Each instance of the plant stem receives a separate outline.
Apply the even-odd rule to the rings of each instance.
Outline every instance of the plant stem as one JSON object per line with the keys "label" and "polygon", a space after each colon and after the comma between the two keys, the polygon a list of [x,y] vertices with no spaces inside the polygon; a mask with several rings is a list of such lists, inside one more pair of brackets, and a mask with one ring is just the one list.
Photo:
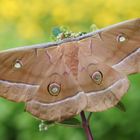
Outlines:
{"label": "plant stem", "polygon": [[90,122],[90,119],[92,115],[92,112],[90,112],[87,119],[88,123]]}
{"label": "plant stem", "polygon": [[89,140],[93,140],[93,138],[89,124],[88,120],[86,119],[84,111],[83,110],[80,114],[82,119],[82,125],[88,139]]}

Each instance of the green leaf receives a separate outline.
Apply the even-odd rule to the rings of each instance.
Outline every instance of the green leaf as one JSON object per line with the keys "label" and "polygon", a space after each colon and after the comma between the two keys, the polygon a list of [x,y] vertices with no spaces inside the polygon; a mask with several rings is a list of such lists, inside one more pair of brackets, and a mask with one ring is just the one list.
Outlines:
{"label": "green leaf", "polygon": [[54,37],[56,37],[61,33],[63,32],[61,31],[60,27],[55,27],[52,29],[52,33]]}
{"label": "green leaf", "polygon": [[123,103],[122,102],[118,102],[118,103],[115,107],[119,109],[121,111],[125,112],[126,110],[126,109]]}
{"label": "green leaf", "polygon": [[98,30],[98,27],[94,24],[93,23],[90,27],[90,31],[94,32],[94,31]]}
{"label": "green leaf", "polygon": [[70,119],[62,121],[62,122],[56,124],[60,125],[64,125],[70,127],[81,127],[81,122],[76,118],[70,118]]}

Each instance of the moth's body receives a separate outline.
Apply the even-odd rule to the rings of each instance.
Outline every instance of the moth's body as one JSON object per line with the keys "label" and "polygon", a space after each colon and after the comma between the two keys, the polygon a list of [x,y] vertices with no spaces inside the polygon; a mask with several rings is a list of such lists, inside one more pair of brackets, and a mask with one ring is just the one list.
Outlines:
{"label": "moth's body", "polygon": [[129,74],[140,72],[140,19],[137,19],[125,22],[98,31],[78,38],[65,40],[61,42],[43,45],[43,47],[37,46],[6,51],[0,53],[0,96],[16,102],[26,102],[26,110],[38,118],[51,121],[61,121],[78,114],[83,110],[92,112],[105,110],[117,104],[121,98],[127,91],[129,87],[127,76]]}

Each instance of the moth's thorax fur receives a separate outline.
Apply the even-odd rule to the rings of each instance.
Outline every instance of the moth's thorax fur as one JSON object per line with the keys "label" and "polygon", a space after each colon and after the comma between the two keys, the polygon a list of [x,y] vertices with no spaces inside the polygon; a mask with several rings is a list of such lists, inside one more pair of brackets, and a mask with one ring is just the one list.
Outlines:
{"label": "moth's thorax fur", "polygon": [[65,47],[64,48],[64,57],[63,55],[64,59],[64,62],[70,71],[77,80],[78,71],[78,67],[79,61],[78,55],[79,47],[75,44],[77,43],[67,43]]}

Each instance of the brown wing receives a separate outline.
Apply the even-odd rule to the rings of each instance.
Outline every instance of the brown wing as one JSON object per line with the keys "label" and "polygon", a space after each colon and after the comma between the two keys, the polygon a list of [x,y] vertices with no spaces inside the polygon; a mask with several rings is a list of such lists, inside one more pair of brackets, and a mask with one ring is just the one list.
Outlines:
{"label": "brown wing", "polygon": [[127,91],[129,87],[129,82],[126,76],[112,68],[104,63],[101,63],[96,60],[96,58],[93,59],[93,56],[88,56],[84,57],[83,53],[79,51],[80,68],[78,77],[79,83],[82,89],[86,94],[87,98],[87,105],[85,109],[87,111],[94,112],[101,111],[105,110],[114,106],[120,101],[122,97]]}
{"label": "brown wing", "polygon": [[[51,65],[50,69],[46,71],[46,76],[38,91],[34,97],[31,101],[27,102],[27,111],[31,112],[31,113],[39,118],[46,120],[53,121],[61,121],[65,119],[69,118],[78,114],[85,108],[87,104],[87,100],[85,95],[81,90],[78,84],[78,82],[75,75],[76,75],[78,62],[77,57],[78,48],[75,45],[74,47],[72,41],[71,43],[63,44],[62,45],[58,47],[61,53],[61,54],[59,59],[57,59],[56,63]],[[60,88],[60,92],[55,95],[51,95],[47,89],[48,86],[55,84]],[[79,94],[77,93],[82,92]]]}
{"label": "brown wing", "polygon": [[[121,97],[127,90],[128,86],[127,79],[123,76],[108,66],[102,63],[98,63],[98,60],[94,59],[90,56],[86,56],[86,59],[84,56],[86,52],[83,53],[83,50],[78,46],[76,42],[68,42],[56,47],[44,48],[38,48],[22,49],[10,51],[2,52],[0,54],[0,96],[14,101],[21,102],[26,102],[26,110],[35,116],[41,119],[52,121],[61,121],[68,118],[78,114],[83,110],[98,111],[106,109],[113,106],[119,101]],[[91,79],[91,74],[97,70],[102,72],[104,78],[102,82],[105,83],[102,85],[98,85],[98,81],[94,83]],[[108,98],[109,105],[104,105],[105,97]],[[112,98],[117,96],[115,96],[117,91],[119,96],[112,101]],[[97,100],[97,102],[93,104],[92,100]],[[100,93],[96,96],[95,98],[95,93]],[[95,104],[99,104],[97,109],[97,105],[94,107]],[[109,73],[110,73],[110,77],[107,77]],[[116,90],[120,87],[120,91]],[[124,80],[124,83],[121,82]],[[104,98],[104,94],[106,95]]]}
{"label": "brown wing", "polygon": [[94,57],[100,62],[106,63],[107,64],[111,66],[118,71],[128,75],[129,74],[136,73],[140,72],[140,19],[133,19],[135,20],[131,20],[120,23],[100,30],[94,33],[93,33],[88,37],[84,39],[79,41],[79,45],[81,49],[81,50],[84,54],[85,58],[88,55],[92,55],[94,59]]}
{"label": "brown wing", "polygon": [[[83,93],[77,95],[80,91],[78,83],[74,75],[75,69],[73,66],[73,62],[78,64],[78,60],[72,61],[73,57],[73,52],[77,52],[76,47],[71,48],[72,43],[62,46],[46,48],[30,49],[23,49],[1,52],[0,55],[0,96],[16,102],[26,102],[26,107],[27,111],[31,113],[35,116],[41,119],[52,121],[61,121],[65,119],[78,114],[84,109],[87,104],[85,94]],[[69,47],[69,49],[66,48]]]}
{"label": "brown wing", "polygon": [[[55,65],[51,66],[50,70],[51,71],[47,70],[47,74],[45,79],[41,85],[38,91],[31,101],[27,102],[27,111],[31,112],[31,113],[39,118],[52,121],[61,121],[68,118],[78,114],[83,110],[90,111],[101,111],[112,107],[117,104],[123,95],[128,89],[129,83],[126,77],[107,65],[102,63],[98,63],[97,60],[90,56],[85,58],[79,47],[76,42],[63,43],[60,47],[59,47],[62,53],[62,55]],[[53,83],[57,83],[61,88],[61,92],[56,96],[52,97],[46,87]],[[102,80],[96,81],[96,73],[100,72]],[[92,78],[92,74],[94,78],[94,72],[95,74],[95,82]]]}
{"label": "brown wing", "polygon": [[[13,50],[5,51],[0,53],[0,96],[4,97],[10,100],[17,101],[17,102],[24,101],[24,102],[30,100],[34,94],[38,89],[43,79],[47,69],[50,67],[51,63],[50,63],[47,55],[45,50],[43,49],[15,49]],[[50,49],[51,52],[55,52],[57,50],[53,48]]]}

